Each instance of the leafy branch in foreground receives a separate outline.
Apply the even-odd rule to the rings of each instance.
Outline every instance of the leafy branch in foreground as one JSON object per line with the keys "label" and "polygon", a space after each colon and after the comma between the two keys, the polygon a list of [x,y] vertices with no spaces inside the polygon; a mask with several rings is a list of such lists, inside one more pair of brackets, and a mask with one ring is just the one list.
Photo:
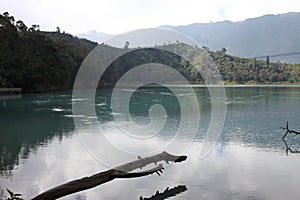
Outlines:
{"label": "leafy branch in foreground", "polygon": [[25,200],[23,199],[21,194],[16,194],[11,191],[12,190],[7,189],[7,191],[9,195],[9,197],[8,197],[4,195],[4,191],[1,187],[1,184],[0,187],[0,200]]}
{"label": "leafy branch in foreground", "polygon": [[8,189],[7,190],[10,196],[10,197],[6,199],[8,200],[23,200],[22,195],[20,194],[16,194],[11,191]]}

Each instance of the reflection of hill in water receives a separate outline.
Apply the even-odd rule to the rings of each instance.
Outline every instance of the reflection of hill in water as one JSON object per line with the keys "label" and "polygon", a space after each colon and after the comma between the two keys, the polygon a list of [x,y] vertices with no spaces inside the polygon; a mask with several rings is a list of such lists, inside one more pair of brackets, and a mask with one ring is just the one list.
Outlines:
{"label": "reflection of hill in water", "polygon": [[[226,87],[226,99],[218,99],[213,101],[216,103],[226,103],[227,109],[225,125],[219,143],[235,143],[250,147],[256,147],[263,151],[276,151],[281,152],[284,148],[281,138],[284,133],[280,128],[284,124],[286,120],[289,120],[294,128],[300,130],[298,109],[300,105],[300,87],[270,86],[242,86]],[[165,89],[161,88],[144,88],[140,92],[136,92],[131,99],[134,106],[131,111],[137,122],[145,123],[148,116],[148,110],[153,103],[161,103],[166,108],[169,119],[173,124],[166,123],[165,129],[160,136],[168,138],[172,137],[175,130],[170,127],[179,123],[180,115],[179,105],[174,95]],[[195,87],[195,92],[197,93],[200,110],[201,119],[198,133],[196,139],[201,141],[204,137],[206,133],[211,114],[210,110],[211,106],[209,94],[207,89],[202,87]],[[288,139],[294,148],[300,148],[300,137],[292,138]],[[98,112],[98,117],[101,112],[105,110],[109,113],[110,103],[109,102],[96,108]],[[184,87],[180,87],[176,90],[182,91],[182,95],[189,95],[184,93]],[[109,120],[113,120],[112,115]]]}
{"label": "reflection of hill in water", "polygon": [[[226,88],[227,96],[227,112],[225,125],[221,141],[226,142],[231,142],[251,147],[255,147],[267,151],[281,151],[285,149],[281,139],[285,132],[280,127],[285,125],[288,120],[293,128],[300,130],[299,121],[299,114],[298,109],[300,105],[300,87],[286,87],[280,86],[278,87],[254,87],[232,88]],[[300,148],[300,137],[293,138],[292,136],[286,140],[290,140],[290,141],[294,148]]]}
{"label": "reflection of hill in water", "polygon": [[61,141],[64,135],[65,136],[69,134],[69,132],[74,130],[73,119],[64,117],[64,113],[70,113],[71,105],[65,104],[70,100],[70,96],[50,95],[23,95],[23,99],[15,99],[7,100],[4,107],[1,103],[0,112],[0,125],[1,129],[0,134],[0,174],[10,173],[9,171],[19,164],[19,159],[26,159],[32,152],[36,151],[39,147],[47,145],[47,143],[55,137],[58,137]]}

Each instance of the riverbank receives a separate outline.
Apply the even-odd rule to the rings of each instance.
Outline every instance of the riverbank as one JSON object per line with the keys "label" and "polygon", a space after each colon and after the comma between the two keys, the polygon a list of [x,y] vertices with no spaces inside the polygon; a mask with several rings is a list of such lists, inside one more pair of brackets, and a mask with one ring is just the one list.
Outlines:
{"label": "riverbank", "polygon": [[[234,87],[238,88],[239,87],[300,87],[300,83],[288,83],[280,82],[282,83],[266,84],[253,84],[249,83],[241,84],[236,83],[236,84],[231,83],[217,84],[208,84],[210,85],[193,83],[187,85],[177,84],[167,84],[163,86],[168,87],[191,87],[195,88],[202,87],[223,87],[227,88]],[[62,93],[67,92],[71,94],[72,94],[73,90],[72,89],[60,90],[47,91],[43,92],[38,91],[40,92],[29,91],[31,92],[26,91],[22,91],[18,93],[13,93],[5,94],[1,93],[1,87],[0,90],[0,96],[6,95],[19,94],[37,94],[58,93]],[[140,86],[132,84],[134,85],[118,85],[118,88],[121,89],[136,88],[140,88],[138,87]],[[116,89],[116,86],[108,85],[107,85],[103,87],[99,87],[95,90],[108,89]],[[149,85],[145,85],[142,87],[162,87],[162,85],[152,84],[147,84]],[[91,88],[80,88],[83,90],[87,89],[88,90],[93,89]]]}
{"label": "riverbank", "polygon": [[17,94],[21,94],[22,92],[22,88],[0,88],[0,95],[4,95]]}

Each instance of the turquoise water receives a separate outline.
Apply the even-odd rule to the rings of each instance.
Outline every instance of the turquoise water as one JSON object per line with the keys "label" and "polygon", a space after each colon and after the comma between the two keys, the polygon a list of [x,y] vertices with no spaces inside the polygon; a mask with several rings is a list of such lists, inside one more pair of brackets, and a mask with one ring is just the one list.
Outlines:
{"label": "turquoise water", "polygon": [[[90,103],[84,99],[72,99],[71,92],[48,94],[27,94],[7,98],[0,97],[0,188],[4,189],[8,188],[25,196],[26,200],[41,192],[70,180],[93,174],[122,163],[136,159],[138,155],[145,156],[165,150],[179,152],[188,156],[187,162],[169,165],[161,176],[153,175],[136,179],[116,180],[86,191],[63,198],[66,199],[138,199],[142,196],[148,199],[158,191],[163,192],[167,187],[184,186],[188,189],[169,199],[298,199],[300,178],[300,154],[290,153],[286,154],[286,147],[281,138],[285,132],[280,127],[289,122],[290,129],[300,130],[300,87],[285,87],[281,86],[263,87],[226,87],[226,98],[217,99],[213,103],[226,106],[226,116],[222,133],[215,147],[207,157],[200,159],[201,148],[210,123],[218,123],[211,121],[212,100],[207,89],[202,87],[195,87],[200,111],[199,127],[195,133],[188,122],[192,122],[195,110],[191,108],[184,128],[180,129],[182,113],[179,101],[171,90],[164,88],[143,88],[134,92],[129,105],[115,104],[118,112],[111,110],[111,89],[98,90],[93,105],[97,115],[75,115],[72,111],[72,105]],[[161,104],[166,111],[153,116],[152,121],[160,125],[160,131],[148,132],[133,129],[125,112],[127,107],[134,122],[141,126],[145,126],[151,122],[149,110],[154,109],[153,104]],[[288,135],[286,141],[291,149],[300,151],[300,136]],[[190,95],[185,88],[178,88],[179,93],[183,98]],[[128,132],[120,131],[115,126],[114,121],[119,118],[119,128],[125,128]],[[117,97],[122,100],[122,95],[133,91],[122,89]],[[80,120],[80,127],[75,126],[74,119]],[[107,140],[104,141],[100,135],[104,135]],[[221,110],[215,112],[221,114]]]}

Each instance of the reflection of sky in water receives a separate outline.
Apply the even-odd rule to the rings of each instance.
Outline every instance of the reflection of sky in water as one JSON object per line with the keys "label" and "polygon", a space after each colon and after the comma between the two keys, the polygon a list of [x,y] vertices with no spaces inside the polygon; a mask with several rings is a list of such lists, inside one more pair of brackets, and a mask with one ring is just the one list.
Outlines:
{"label": "reflection of sky in water", "polygon": [[[80,192],[79,195],[88,197],[86,199],[120,199],[137,199],[141,196],[147,197],[152,195],[158,190],[162,191],[167,187],[173,187],[179,184],[187,186],[188,191],[177,196],[174,199],[210,199],[297,199],[298,195],[298,188],[300,173],[296,170],[300,163],[300,158],[294,155],[286,157],[284,153],[268,152],[264,152],[254,148],[250,148],[234,144],[228,144],[225,146],[217,146],[210,156],[203,160],[198,160],[199,148],[200,144],[196,142],[192,146],[187,153],[189,159],[185,162],[180,164],[173,164],[166,168],[162,176],[153,175],[135,179],[119,180],[115,180],[93,189],[86,191]],[[46,148],[42,148],[35,154],[33,154],[13,171],[14,176],[10,179],[1,179],[1,186],[4,188],[12,188],[16,191],[21,192],[28,198],[32,195],[64,182],[74,179],[93,174],[105,169],[102,165],[96,162],[85,150],[81,144],[78,137],[75,134],[72,138],[64,139],[61,143],[55,138]],[[74,199],[76,195],[72,195],[63,199]],[[113,158],[119,156],[107,154]],[[23,183],[27,183],[25,187]]]}
{"label": "reflection of sky in water", "polygon": [[[80,192],[64,199],[121,199],[137,199],[141,196],[146,197],[152,196],[157,190],[164,191],[166,187],[173,187],[177,185],[186,185],[188,190],[171,199],[293,199],[298,199],[298,188],[300,181],[300,173],[298,169],[300,165],[300,154],[293,154],[285,155],[285,147],[281,139],[284,131],[279,128],[289,121],[291,129],[300,130],[299,120],[300,96],[300,88],[226,88],[227,99],[217,99],[215,103],[224,103],[228,106],[224,129],[218,143],[212,153],[202,161],[198,159],[202,142],[210,115],[210,100],[204,87],[195,89],[199,96],[199,105],[201,112],[200,128],[191,148],[186,152],[188,159],[185,163],[169,165],[161,177],[155,175],[134,179],[116,180],[87,191]],[[95,116],[73,115],[71,111],[70,96],[65,94],[57,95],[24,95],[22,99],[6,100],[5,107],[1,107],[0,114],[1,135],[0,150],[7,149],[12,154],[16,152],[19,160],[14,166],[11,177],[0,177],[0,185],[3,189],[8,188],[13,191],[22,193],[27,199],[40,192],[70,180],[93,174],[106,169],[103,165],[95,160],[92,155],[98,159],[102,156],[114,166],[137,158],[137,154],[120,154],[116,151],[107,150],[94,124]],[[100,92],[103,96],[97,96],[95,106],[99,118],[105,125],[103,131],[111,143],[120,145],[121,148],[129,148],[138,152],[158,149],[169,143],[174,136],[180,114],[176,109],[172,94],[167,91],[161,91],[161,96],[157,96],[154,89],[148,89],[137,94],[137,100],[131,103],[137,107],[131,109],[135,121],[141,125],[149,124],[149,115],[148,110],[153,102],[158,103],[165,102],[169,117],[163,131],[156,137],[146,140],[140,140],[140,144],[123,136],[121,132],[110,128],[113,115],[122,115],[123,112],[112,114],[110,108],[109,95],[105,90]],[[167,150],[171,152],[182,151],[180,147],[187,146],[191,139],[187,129],[185,133],[179,134],[178,140]],[[81,119],[83,123],[80,136],[87,146],[83,145],[75,131],[72,122],[72,116]],[[300,150],[300,136],[288,135],[286,140],[294,150]],[[72,102],[81,103],[85,99],[77,99]],[[182,96],[188,96],[182,88]],[[19,150],[15,150],[17,146],[21,146]],[[88,154],[87,150],[94,150]]]}

